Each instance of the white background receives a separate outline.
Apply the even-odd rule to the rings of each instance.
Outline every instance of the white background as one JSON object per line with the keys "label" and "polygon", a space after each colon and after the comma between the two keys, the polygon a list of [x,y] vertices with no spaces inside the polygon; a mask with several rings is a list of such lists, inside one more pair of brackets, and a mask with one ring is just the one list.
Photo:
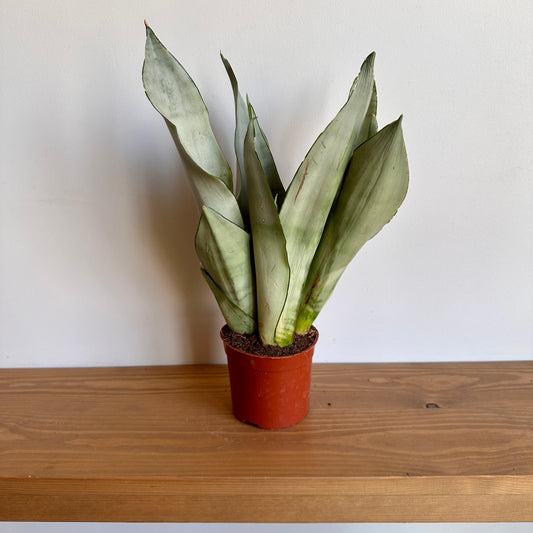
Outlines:
{"label": "white background", "polygon": [[145,18],[193,76],[207,103],[215,132],[233,167],[233,108],[231,88],[218,55],[220,50],[231,60],[243,91],[249,93],[284,179],[287,184],[311,144],[345,101],[349,87],[364,58],[375,49],[381,127],[402,114],[411,174],[410,191],[396,218],[358,254],[316,323],[322,335],[316,353],[316,361],[419,361],[531,359],[533,352],[533,230],[532,37],[533,4],[528,0],[456,1],[256,1],[246,0],[58,1],[1,0],[0,53],[0,366],[84,366],[224,362],[217,334],[223,320],[199,272],[192,241],[198,216],[178,156],[163,122],[145,98],[141,82]]}
{"label": "white background", "polygon": [[396,218],[354,259],[317,322],[321,335],[316,361],[390,361],[529,359],[533,353],[533,230],[532,37],[533,4],[528,1],[439,2],[427,1],[221,1],[2,1],[0,110],[0,366],[164,364],[225,361],[217,334],[223,320],[200,274],[192,243],[198,216],[175,149],[163,122],[144,96],[140,75],[144,51],[144,17],[190,72],[206,100],[216,134],[233,166],[233,103],[231,90],[218,51],[230,58],[242,87],[254,104],[285,182],[289,181],[311,144],[344,102],[351,83],[368,52],[377,51],[378,121],[383,126],[402,114],[411,173],[410,191]]}

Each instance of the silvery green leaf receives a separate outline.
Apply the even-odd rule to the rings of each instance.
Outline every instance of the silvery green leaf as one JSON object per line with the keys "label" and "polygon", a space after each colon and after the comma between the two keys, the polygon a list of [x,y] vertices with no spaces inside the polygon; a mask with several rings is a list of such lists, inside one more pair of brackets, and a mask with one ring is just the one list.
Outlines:
{"label": "silvery green leaf", "polygon": [[275,199],[278,210],[281,208],[286,193],[281,180],[265,134],[260,125],[253,107],[247,98],[249,115],[249,119],[255,119],[255,131],[256,135],[255,144],[255,149],[273,197]]}
{"label": "silvery green leaf", "polygon": [[260,161],[255,149],[255,144],[257,129],[256,119],[251,119],[244,143],[244,156],[245,170],[248,186],[248,194],[250,210],[250,222],[252,235],[257,297],[257,320],[260,339],[263,344],[274,344],[276,327],[285,301],[289,279],[289,270],[285,245],[285,239],[274,200]]}
{"label": "silvery green leaf", "polygon": [[347,174],[336,203],[329,218],[321,241],[310,270],[305,293],[296,326],[296,332],[303,333],[309,328],[331,294],[345,268],[364,244],[378,233],[394,216],[404,199],[407,192],[409,175],[407,158],[401,125],[401,118],[387,126],[355,150]]}
{"label": "silvery green leaf", "polygon": [[248,110],[247,105],[239,92],[238,83],[233,70],[228,60],[221,54],[220,55],[231,84],[234,97],[235,113],[235,125],[234,144],[237,162],[236,171],[236,175],[235,194],[238,200],[243,217],[247,222],[248,218],[248,204],[246,188],[246,182],[244,178],[244,140],[247,130],[249,122]]}
{"label": "silvery green leaf", "polygon": [[255,320],[236,305],[230,300],[227,297],[205,270],[201,269],[202,273],[213,293],[215,297],[228,326],[234,331],[241,334],[252,334],[256,329],[256,325]]}
{"label": "silvery green leaf", "polygon": [[[237,189],[236,193],[243,217],[248,220],[248,209],[247,186],[244,165],[244,142],[250,119],[257,118],[255,112],[248,99],[246,104],[239,91],[238,84],[233,70],[228,60],[221,53],[221,57],[231,83],[234,96],[236,125],[234,138],[237,161]],[[281,182],[266,136],[256,120],[256,134],[255,149],[261,163],[262,168],[273,195],[278,201],[278,210],[285,195],[285,191]]]}
{"label": "silvery green leaf", "polygon": [[146,43],[142,77],[146,94],[153,106],[164,118],[182,158],[189,175],[198,206],[208,205],[230,220],[242,226],[242,218],[232,191],[232,177],[230,167],[225,159],[212,131],[206,106],[195,84],[183,67],[162,44],[148,25],[146,31]]}
{"label": "silvery green leaf", "polygon": [[374,87],[373,71],[374,55],[373,52],[364,62],[347,102],[314,143],[296,173],[290,185],[280,212],[280,219],[287,243],[287,251],[291,275],[287,299],[276,333],[276,342],[282,346],[292,343],[296,319],[309,271],[310,266],[323,232],[332,204],[336,197],[356,141],[365,123]]}
{"label": "silvery green leaf", "polygon": [[202,265],[217,286],[224,295],[247,315],[254,316],[256,311],[255,300],[255,290],[251,260],[250,235],[240,227],[225,218],[211,208],[204,206],[195,239],[196,253]]}
{"label": "silvery green leaf", "polygon": [[371,137],[378,131],[377,116],[377,90],[375,82],[374,83],[372,95],[367,112],[364,122],[358,135],[354,143],[354,149],[360,145]]}

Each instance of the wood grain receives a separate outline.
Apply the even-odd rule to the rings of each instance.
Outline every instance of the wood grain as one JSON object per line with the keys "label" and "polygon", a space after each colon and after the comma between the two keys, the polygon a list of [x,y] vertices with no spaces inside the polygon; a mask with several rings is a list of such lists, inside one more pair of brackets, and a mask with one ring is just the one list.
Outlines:
{"label": "wood grain", "polygon": [[533,521],[533,362],[499,363],[385,364],[314,364],[310,415],[294,428],[267,432],[237,421],[232,417],[226,366],[199,366],[0,370],[0,520],[76,521],[279,522],[492,521]]}

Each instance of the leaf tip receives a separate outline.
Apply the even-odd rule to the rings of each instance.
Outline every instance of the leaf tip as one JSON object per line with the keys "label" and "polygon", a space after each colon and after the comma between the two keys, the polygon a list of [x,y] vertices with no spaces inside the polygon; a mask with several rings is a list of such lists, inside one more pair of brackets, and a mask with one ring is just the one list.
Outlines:
{"label": "leaf tip", "polygon": [[159,41],[153,30],[146,19],[145,18],[144,23],[146,32],[146,36],[147,42],[148,44],[148,41],[154,42],[158,42]]}
{"label": "leaf tip", "polygon": [[145,19],[144,18],[144,23],[147,37],[153,35],[153,31],[150,26],[147,20]]}
{"label": "leaf tip", "polygon": [[365,60],[365,63],[368,63],[370,67],[373,67],[374,65],[376,53],[375,51],[372,51]]}

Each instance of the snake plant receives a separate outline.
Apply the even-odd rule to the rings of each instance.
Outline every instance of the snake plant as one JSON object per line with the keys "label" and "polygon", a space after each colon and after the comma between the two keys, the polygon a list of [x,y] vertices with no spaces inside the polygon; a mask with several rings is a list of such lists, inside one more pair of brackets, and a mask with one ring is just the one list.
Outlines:
{"label": "snake plant", "polygon": [[351,88],[346,102],[311,147],[286,190],[280,178],[266,137],[249,100],[242,97],[231,64],[221,56],[230,81],[234,99],[236,125],[234,138],[236,158],[235,180],[211,128],[207,109],[196,85],[181,64],[163,45],[147,24],[143,83],[147,97],[164,119],[183,161],[201,214],[195,239],[195,247],[203,276],[214,294],[228,326],[237,333],[248,334],[257,333],[263,344],[291,345],[295,333],[303,334],[308,330],[331,294],[345,268],[363,245],[380,231],[394,216],[406,195],[408,184],[408,164],[401,125],[402,117],[378,131],[376,119],[377,96],[373,73],[374,52],[366,58]]}

